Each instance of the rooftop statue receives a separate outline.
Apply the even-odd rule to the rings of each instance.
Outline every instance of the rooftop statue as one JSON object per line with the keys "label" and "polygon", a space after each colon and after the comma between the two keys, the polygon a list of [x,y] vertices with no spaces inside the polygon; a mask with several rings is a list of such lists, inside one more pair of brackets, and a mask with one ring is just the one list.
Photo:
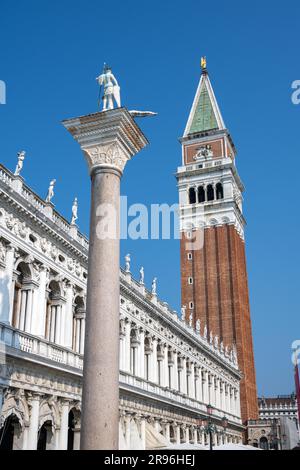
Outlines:
{"label": "rooftop statue", "polygon": [[23,163],[25,158],[26,152],[24,151],[20,151],[22,152],[18,152],[17,157],[18,155],[18,160],[16,168],[14,174],[15,176],[19,176],[23,167]]}

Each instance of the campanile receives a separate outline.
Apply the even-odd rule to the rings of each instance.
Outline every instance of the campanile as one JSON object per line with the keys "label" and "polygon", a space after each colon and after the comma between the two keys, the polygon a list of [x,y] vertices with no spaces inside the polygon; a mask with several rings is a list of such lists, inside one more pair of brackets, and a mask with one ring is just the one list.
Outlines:
{"label": "campanile", "polygon": [[182,147],[182,163],[176,174],[179,192],[180,216],[182,236],[181,241],[181,295],[186,317],[192,319],[195,326],[198,319],[201,323],[201,332],[207,329],[207,335],[218,336],[218,341],[226,348],[236,347],[239,367],[243,374],[241,385],[241,409],[243,422],[258,418],[257,396],[246,264],[244,231],[245,221],[242,207],[244,187],[240,178],[235,164],[236,150],[232,139],[225,125],[212,88],[206,66],[206,59],[201,59],[202,73],[181,143]]}

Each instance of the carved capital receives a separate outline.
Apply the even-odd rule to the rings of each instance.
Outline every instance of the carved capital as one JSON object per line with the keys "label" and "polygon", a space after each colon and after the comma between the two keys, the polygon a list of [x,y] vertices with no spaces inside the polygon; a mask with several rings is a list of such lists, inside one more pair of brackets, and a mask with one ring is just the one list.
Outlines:
{"label": "carved capital", "polygon": [[112,143],[107,145],[98,145],[95,147],[87,149],[84,152],[89,168],[90,172],[92,172],[94,168],[105,167],[111,168],[123,173],[124,168],[129,158],[128,157],[122,148],[116,141]]}

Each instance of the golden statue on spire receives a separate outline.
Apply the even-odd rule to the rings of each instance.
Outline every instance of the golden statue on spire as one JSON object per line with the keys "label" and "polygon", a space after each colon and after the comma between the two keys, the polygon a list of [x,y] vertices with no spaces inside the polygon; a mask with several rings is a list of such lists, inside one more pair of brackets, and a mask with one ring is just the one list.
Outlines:
{"label": "golden statue on spire", "polygon": [[207,66],[206,56],[202,56],[204,57],[201,57],[201,66],[202,70],[205,70]]}

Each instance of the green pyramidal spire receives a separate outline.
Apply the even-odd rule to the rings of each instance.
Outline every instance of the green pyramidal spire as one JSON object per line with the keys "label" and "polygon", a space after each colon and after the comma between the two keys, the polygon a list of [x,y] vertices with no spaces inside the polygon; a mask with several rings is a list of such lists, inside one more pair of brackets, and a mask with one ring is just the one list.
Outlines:
{"label": "green pyramidal spire", "polygon": [[212,130],[217,130],[224,129],[225,127],[212,87],[209,78],[206,67],[202,72],[200,81],[186,127],[184,135],[186,136],[192,134]]}
{"label": "green pyramidal spire", "polygon": [[190,128],[189,133],[200,132],[208,130],[217,129],[218,125],[217,121],[212,105],[207,88],[206,84],[204,82],[196,107],[192,122]]}

